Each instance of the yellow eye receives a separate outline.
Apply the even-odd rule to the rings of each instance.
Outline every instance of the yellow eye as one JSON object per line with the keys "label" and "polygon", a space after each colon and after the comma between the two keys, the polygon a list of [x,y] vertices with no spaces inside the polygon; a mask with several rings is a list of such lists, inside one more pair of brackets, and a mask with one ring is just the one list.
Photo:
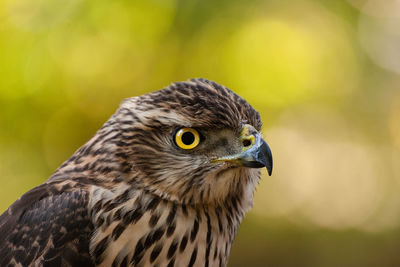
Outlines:
{"label": "yellow eye", "polygon": [[200,135],[198,131],[192,128],[183,128],[179,130],[178,130],[175,135],[175,142],[177,146],[181,148],[186,150],[195,148],[200,142]]}

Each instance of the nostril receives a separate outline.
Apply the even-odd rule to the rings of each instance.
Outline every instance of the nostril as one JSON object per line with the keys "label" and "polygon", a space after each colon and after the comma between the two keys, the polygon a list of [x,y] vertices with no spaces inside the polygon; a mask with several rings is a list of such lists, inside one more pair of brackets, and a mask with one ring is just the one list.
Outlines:
{"label": "nostril", "polygon": [[246,139],[242,141],[243,146],[246,147],[250,146],[252,143],[250,140]]}

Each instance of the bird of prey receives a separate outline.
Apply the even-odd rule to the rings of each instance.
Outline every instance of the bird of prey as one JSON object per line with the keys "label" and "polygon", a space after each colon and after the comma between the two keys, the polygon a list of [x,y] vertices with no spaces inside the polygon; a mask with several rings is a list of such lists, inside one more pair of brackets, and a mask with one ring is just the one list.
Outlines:
{"label": "bird of prey", "polygon": [[241,221],[252,205],[254,190],[260,178],[260,168],[265,167],[270,175],[272,170],[272,157],[270,149],[260,133],[261,123],[259,113],[242,98],[227,88],[207,79],[193,79],[188,81],[174,83],[164,89],[123,101],[119,108],[92,138],[55,171],[46,182],[27,192],[9,207],[0,217],[0,266],[226,266],[231,246]]}

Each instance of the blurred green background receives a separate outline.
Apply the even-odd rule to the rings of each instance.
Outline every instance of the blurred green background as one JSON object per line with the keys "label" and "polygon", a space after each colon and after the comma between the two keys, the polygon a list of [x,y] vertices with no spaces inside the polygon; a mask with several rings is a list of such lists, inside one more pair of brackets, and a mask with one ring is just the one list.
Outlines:
{"label": "blurred green background", "polygon": [[255,205],[242,224],[232,251],[229,266],[400,266],[400,1],[360,0],[301,0],[283,1],[207,0],[3,0],[0,4],[0,210],[4,210],[23,193],[46,180],[56,168],[91,137],[116,109],[122,99],[159,89],[172,82],[197,77],[212,79],[236,91],[261,112],[264,124],[263,133],[272,149],[275,161],[273,177],[267,177],[265,172],[255,196]]}

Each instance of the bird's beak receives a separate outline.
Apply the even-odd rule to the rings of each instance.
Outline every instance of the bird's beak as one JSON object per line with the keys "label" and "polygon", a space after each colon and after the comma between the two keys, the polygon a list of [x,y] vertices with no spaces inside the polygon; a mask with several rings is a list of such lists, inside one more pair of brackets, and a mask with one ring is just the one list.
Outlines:
{"label": "bird's beak", "polygon": [[265,142],[260,133],[255,130],[253,126],[245,124],[247,125],[244,125],[240,136],[243,146],[242,152],[234,155],[219,158],[214,161],[219,162],[228,162],[234,165],[242,166],[252,168],[259,168],[266,167],[269,175],[272,175],[273,163],[272,154],[270,149],[267,143]]}

